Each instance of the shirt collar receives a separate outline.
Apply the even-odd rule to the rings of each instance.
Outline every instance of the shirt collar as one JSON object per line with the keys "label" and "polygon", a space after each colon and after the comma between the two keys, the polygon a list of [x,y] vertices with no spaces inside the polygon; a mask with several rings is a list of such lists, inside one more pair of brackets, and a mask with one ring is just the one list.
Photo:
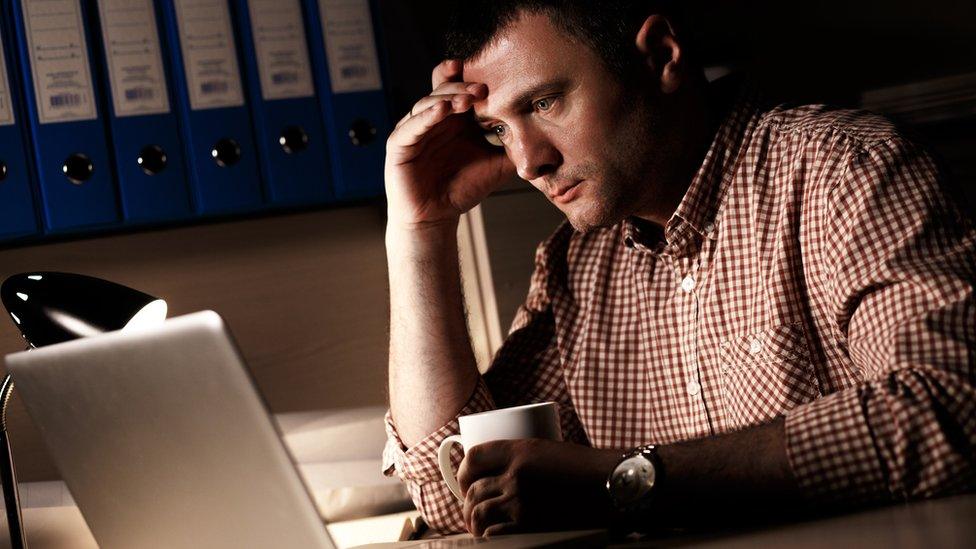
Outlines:
{"label": "shirt collar", "polygon": [[[726,112],[704,157],[702,164],[693,177],[688,189],[664,229],[665,251],[677,256],[683,256],[694,252],[703,238],[715,239],[718,231],[724,195],[733,176],[741,155],[742,145],[757,121],[759,97],[753,85],[748,82],[737,82],[738,78],[730,77],[712,84],[714,93],[736,93],[732,106]],[[639,234],[630,219],[625,224],[625,236],[629,229],[632,235]],[[738,86],[738,91],[723,89]]]}
{"label": "shirt collar", "polygon": [[629,248],[644,251],[653,251],[664,245],[664,230],[659,226],[647,221],[634,217],[628,217],[622,222],[623,240],[624,244]]}

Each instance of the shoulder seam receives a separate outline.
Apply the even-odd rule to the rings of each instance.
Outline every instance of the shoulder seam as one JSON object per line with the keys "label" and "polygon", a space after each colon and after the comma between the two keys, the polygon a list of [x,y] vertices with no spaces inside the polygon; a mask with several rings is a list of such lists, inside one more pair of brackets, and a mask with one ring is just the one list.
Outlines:
{"label": "shoulder seam", "polygon": [[828,122],[818,121],[808,123],[788,122],[778,119],[776,113],[764,113],[756,126],[766,128],[783,133],[790,133],[798,135],[811,135],[831,133],[839,134],[851,144],[853,149],[867,149],[899,137],[898,131],[887,131],[877,137],[869,139],[850,131],[842,125],[832,121]]}

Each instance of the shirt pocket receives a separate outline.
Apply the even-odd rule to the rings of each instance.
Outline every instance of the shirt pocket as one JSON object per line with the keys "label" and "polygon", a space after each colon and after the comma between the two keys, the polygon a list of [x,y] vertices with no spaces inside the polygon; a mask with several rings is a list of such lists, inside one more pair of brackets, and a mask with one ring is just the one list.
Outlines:
{"label": "shirt pocket", "polygon": [[755,331],[725,340],[720,346],[722,393],[726,422],[730,429],[739,429],[763,423],[820,396],[809,351],[801,323],[793,323]]}

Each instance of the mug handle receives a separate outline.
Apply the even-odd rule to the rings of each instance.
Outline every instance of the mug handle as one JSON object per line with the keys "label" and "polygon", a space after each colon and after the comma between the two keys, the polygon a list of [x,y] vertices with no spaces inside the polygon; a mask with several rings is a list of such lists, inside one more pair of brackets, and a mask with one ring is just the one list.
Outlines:
{"label": "mug handle", "polygon": [[438,450],[438,458],[440,471],[445,482],[450,490],[458,500],[463,501],[460,488],[453,469],[451,459],[451,446],[454,444],[461,444],[461,439],[460,435],[452,435],[442,440]]}

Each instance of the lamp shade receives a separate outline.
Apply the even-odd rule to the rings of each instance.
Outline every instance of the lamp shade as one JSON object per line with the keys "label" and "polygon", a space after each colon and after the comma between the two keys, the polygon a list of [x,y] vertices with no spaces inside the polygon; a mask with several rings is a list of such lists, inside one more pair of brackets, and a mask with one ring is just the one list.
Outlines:
{"label": "lamp shade", "polygon": [[31,347],[40,347],[147,323],[158,323],[165,319],[167,310],[165,301],[122,285],[92,277],[70,273],[48,272],[14,274],[0,285],[0,297],[5,308]]}

